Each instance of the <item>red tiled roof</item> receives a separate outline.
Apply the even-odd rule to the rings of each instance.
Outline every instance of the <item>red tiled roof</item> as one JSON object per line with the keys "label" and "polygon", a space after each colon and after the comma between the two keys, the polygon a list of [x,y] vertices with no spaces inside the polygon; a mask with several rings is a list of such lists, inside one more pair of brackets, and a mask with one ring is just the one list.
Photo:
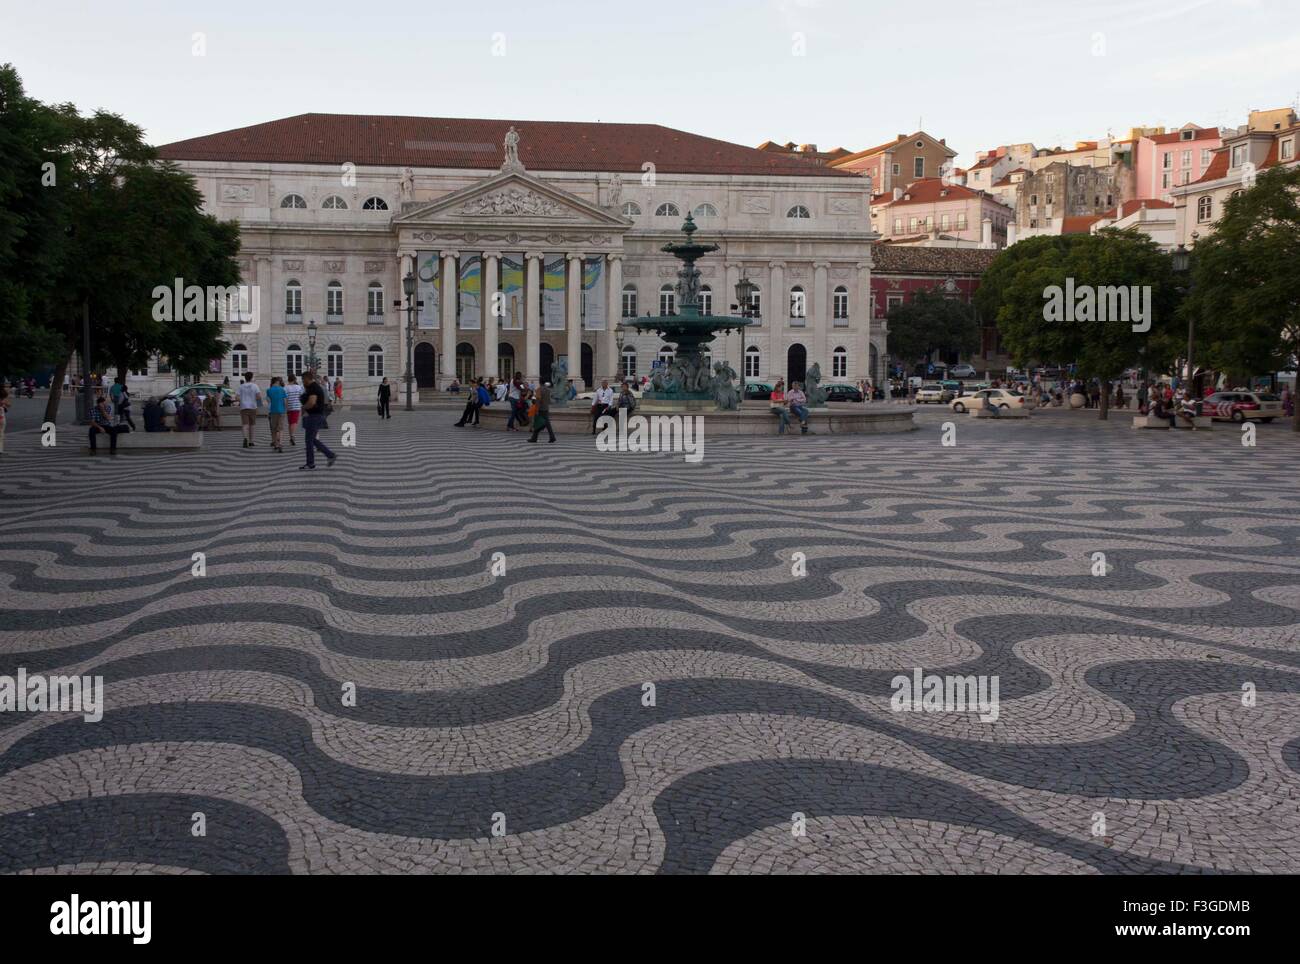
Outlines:
{"label": "red tiled roof", "polygon": [[1063,219],[1061,234],[1088,233],[1091,225],[1102,218],[1102,215],[1084,215],[1082,216],[1068,216]]}
{"label": "red tiled roof", "polygon": [[1004,158],[1001,156],[990,156],[979,161],[969,169],[972,170],[993,166]]}
{"label": "red tiled roof", "polygon": [[837,160],[832,166],[835,166],[847,162],[862,159],[894,147],[908,138],[905,137],[899,137],[867,149],[850,154]]}
{"label": "red tiled roof", "polygon": [[996,250],[968,248],[930,247],[877,243],[872,245],[873,278],[900,275],[930,275],[945,276],[965,274],[978,276],[986,270],[1000,252]]}
{"label": "red tiled roof", "polygon": [[1213,155],[1211,162],[1202,175],[1195,183],[1214,181],[1226,176],[1229,166],[1230,159],[1228,150],[1220,150]]}
{"label": "red tiled roof", "polygon": [[[1149,136],[1150,140],[1158,144],[1174,143],[1183,141],[1181,130],[1169,133]],[[1198,127],[1189,142],[1205,139],[1216,139],[1220,136],[1217,128],[1202,128]]]}
{"label": "red tiled roof", "polygon": [[[941,201],[956,200],[979,197],[983,192],[955,184],[944,184],[941,178],[924,178],[912,182],[904,191],[903,196],[887,205],[889,207],[913,204],[927,204]],[[943,191],[948,192],[946,197],[940,196]]]}
{"label": "red tiled roof", "polygon": [[835,171],[795,155],[767,152],[658,125],[636,124],[322,114],[310,113],[164,145],[158,150],[163,159],[176,160],[339,165],[349,161],[359,166],[409,166],[415,168],[497,169],[503,161],[503,137],[512,125],[519,131],[519,158],[529,170],[641,173],[643,163],[652,162],[659,173],[690,173],[852,177],[852,172]]}

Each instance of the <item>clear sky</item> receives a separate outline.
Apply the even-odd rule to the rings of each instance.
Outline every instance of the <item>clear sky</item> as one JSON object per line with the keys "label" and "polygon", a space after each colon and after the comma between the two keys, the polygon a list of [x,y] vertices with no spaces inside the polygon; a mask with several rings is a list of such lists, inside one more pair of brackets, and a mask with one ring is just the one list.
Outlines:
{"label": "clear sky", "polygon": [[156,144],[306,112],[364,113],[658,123],[754,146],[765,139],[861,149],[922,127],[959,151],[959,163],[969,163],[976,149],[1025,140],[1044,146],[1123,133],[1136,124],[1238,126],[1249,109],[1293,105],[1300,93],[1300,0],[1037,0],[706,0],[643,2],[632,0],[428,0],[422,3],[276,0],[190,3],[183,0],[0,0],[0,62],[14,62],[32,96],[120,113],[144,127]]}

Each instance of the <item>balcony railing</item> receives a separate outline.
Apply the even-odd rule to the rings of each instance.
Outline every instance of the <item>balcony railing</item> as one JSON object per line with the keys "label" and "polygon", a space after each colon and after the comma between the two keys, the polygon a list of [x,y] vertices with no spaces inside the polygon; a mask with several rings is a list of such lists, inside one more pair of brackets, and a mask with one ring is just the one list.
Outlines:
{"label": "balcony railing", "polygon": [[384,324],[385,316],[381,313],[369,313],[367,316],[367,324],[374,325],[380,325]]}
{"label": "balcony railing", "polygon": [[303,314],[301,310],[294,311],[292,310],[286,310],[285,315],[285,324],[303,324]]}
{"label": "balcony railing", "polygon": [[328,324],[336,324],[340,325],[344,323],[344,317],[342,313],[335,313],[327,312],[325,316],[326,322]]}

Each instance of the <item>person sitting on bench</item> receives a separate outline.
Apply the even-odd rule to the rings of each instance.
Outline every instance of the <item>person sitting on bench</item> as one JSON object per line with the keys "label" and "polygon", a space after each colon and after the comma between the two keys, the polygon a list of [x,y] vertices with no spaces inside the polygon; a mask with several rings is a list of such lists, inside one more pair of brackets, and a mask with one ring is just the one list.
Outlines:
{"label": "person sitting on bench", "polygon": [[994,402],[991,394],[985,394],[983,401],[983,407],[986,412],[994,417],[1001,417],[1001,411]]}
{"label": "person sitting on bench", "polygon": [[1160,418],[1168,420],[1170,429],[1175,428],[1176,417],[1173,412],[1167,409],[1163,400],[1158,393],[1152,393],[1149,412],[1150,417]]}
{"label": "person sitting on bench", "polygon": [[146,432],[166,432],[171,430],[164,423],[164,414],[162,406],[155,396],[145,404],[143,411]]}

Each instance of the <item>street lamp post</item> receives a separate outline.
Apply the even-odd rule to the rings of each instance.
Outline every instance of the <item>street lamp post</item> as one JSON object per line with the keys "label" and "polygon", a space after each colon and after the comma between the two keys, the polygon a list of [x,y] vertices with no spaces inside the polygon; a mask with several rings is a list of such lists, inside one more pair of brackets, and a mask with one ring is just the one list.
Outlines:
{"label": "street lamp post", "polygon": [[[413,370],[413,362],[414,340],[419,308],[423,305],[422,301],[416,301],[414,297],[417,289],[417,282],[413,273],[409,269],[403,279],[403,292],[406,298],[407,328],[407,342],[408,346],[406,371],[405,375],[406,391],[406,403],[405,408],[408,412],[413,410],[412,394],[414,377]],[[401,302],[397,301],[397,306],[401,307]]]}
{"label": "street lamp post", "polygon": [[[1186,278],[1186,286],[1182,289],[1189,298],[1194,293],[1194,283],[1191,272],[1191,252],[1181,242],[1172,254],[1172,266],[1175,273]],[[1187,391],[1190,397],[1195,398],[1195,373],[1193,356],[1194,346],[1195,312],[1188,310],[1187,378]],[[1199,237],[1199,232],[1192,231],[1191,239],[1194,246]]]}
{"label": "street lamp post", "polygon": [[316,321],[312,318],[307,326],[309,350],[308,361],[308,367],[315,377],[317,366],[317,358],[315,353],[315,349],[318,327]]}
{"label": "street lamp post", "polygon": [[[755,287],[754,283],[743,273],[735,287],[735,292],[740,316],[746,320],[757,316],[752,303],[752,297]],[[740,330],[740,359],[741,371],[740,375],[741,387],[738,407],[743,406],[747,384],[745,345],[745,326],[741,325]]]}
{"label": "street lamp post", "polygon": [[615,336],[617,357],[616,366],[616,371],[620,386],[626,382],[628,375],[624,367],[623,349],[625,341],[625,330],[620,322],[615,327]]}

